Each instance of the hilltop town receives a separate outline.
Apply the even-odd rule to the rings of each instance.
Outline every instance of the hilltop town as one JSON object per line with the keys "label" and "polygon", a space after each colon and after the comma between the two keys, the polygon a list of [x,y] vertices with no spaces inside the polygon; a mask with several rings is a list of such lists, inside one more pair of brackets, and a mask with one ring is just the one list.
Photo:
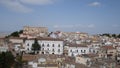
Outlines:
{"label": "hilltop town", "polygon": [[[15,65],[18,61],[18,64],[16,68],[120,68],[120,35],[114,35],[116,34],[109,35],[111,34],[107,34],[99,35],[101,34],[91,35],[87,34],[89,33],[81,32],[63,32],[61,31],[49,32],[47,27],[37,27],[25,26],[21,31],[17,32],[13,32],[12,34],[5,37],[0,38],[0,54],[7,52],[11,52],[14,57]],[[14,68],[12,64],[11,68]],[[1,62],[0,64],[1,66]]]}

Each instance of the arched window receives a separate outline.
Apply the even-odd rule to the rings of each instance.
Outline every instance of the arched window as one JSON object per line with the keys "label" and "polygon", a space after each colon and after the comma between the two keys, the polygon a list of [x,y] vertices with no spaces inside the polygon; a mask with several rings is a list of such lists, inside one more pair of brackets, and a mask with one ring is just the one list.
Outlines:
{"label": "arched window", "polygon": [[58,44],[58,47],[60,47],[60,44]]}
{"label": "arched window", "polygon": [[54,44],[51,46],[54,47]]}
{"label": "arched window", "polygon": [[54,52],[54,49],[51,50]]}
{"label": "arched window", "polygon": [[47,44],[47,47],[49,47],[49,44]]}
{"label": "arched window", "polygon": [[86,53],[86,50],[84,50],[84,53]]}
{"label": "arched window", "polygon": [[44,48],[41,49],[44,50]]}
{"label": "arched window", "polygon": [[29,48],[26,49],[29,50]]}
{"label": "arched window", "polygon": [[81,51],[82,53],[82,50]]}
{"label": "arched window", "polygon": [[79,51],[77,50],[76,50],[77,52]]}
{"label": "arched window", "polygon": [[29,46],[29,44],[26,45]]}
{"label": "arched window", "polygon": [[58,49],[58,52],[60,52],[60,49]]}
{"label": "arched window", "polygon": [[44,44],[42,44],[42,47],[44,47]]}

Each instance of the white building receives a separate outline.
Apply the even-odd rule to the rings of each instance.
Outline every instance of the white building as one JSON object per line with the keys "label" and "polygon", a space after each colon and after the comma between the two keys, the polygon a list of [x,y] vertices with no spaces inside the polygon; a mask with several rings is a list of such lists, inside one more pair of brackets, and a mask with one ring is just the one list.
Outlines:
{"label": "white building", "polygon": [[8,51],[8,46],[6,45],[0,45],[0,52],[4,52]]}
{"label": "white building", "polygon": [[[37,38],[39,45],[40,43],[41,49],[41,53],[44,54],[59,54],[59,55],[63,54],[63,41],[59,39],[49,38]],[[33,39],[27,39],[24,44],[23,47],[24,47],[26,52],[31,52],[32,50],[31,51],[32,44],[33,44],[35,39],[31,38]]]}
{"label": "white building", "polygon": [[6,43],[4,38],[0,38],[0,52],[4,52],[8,51],[9,48],[8,47],[7,43]]}
{"label": "white building", "polygon": [[89,54],[89,48],[86,46],[84,45],[72,44],[67,45],[69,46],[68,52],[68,56],[73,56],[73,57],[78,55],[85,54]]}
{"label": "white building", "polygon": [[15,43],[23,43],[25,41],[23,39],[25,38],[15,37],[10,37],[9,40],[10,42]]}
{"label": "white building", "polygon": [[48,28],[46,27],[34,27],[28,26],[24,26],[23,30],[23,34],[20,35],[20,37],[39,37],[37,36],[43,37],[47,37],[48,33]]}
{"label": "white building", "polygon": [[90,43],[92,44],[88,46],[90,49],[90,53],[98,54],[96,53],[98,53],[100,48],[102,45],[101,43],[96,43],[98,42],[94,43],[96,42],[92,43]]}

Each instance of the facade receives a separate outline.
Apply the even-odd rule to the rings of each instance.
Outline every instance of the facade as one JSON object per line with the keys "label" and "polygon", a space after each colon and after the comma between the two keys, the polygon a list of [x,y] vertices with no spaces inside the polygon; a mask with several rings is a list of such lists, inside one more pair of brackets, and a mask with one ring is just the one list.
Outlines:
{"label": "facade", "polygon": [[88,37],[88,34],[87,33],[77,32],[67,32],[55,31],[57,32],[52,32],[50,33],[50,37],[56,38],[60,38],[66,40],[70,42],[73,42],[75,40],[79,40],[79,39]]}
{"label": "facade", "polygon": [[112,59],[113,58],[114,59],[117,54],[117,50],[112,46],[105,46],[101,47],[101,48],[99,52],[99,57],[102,58],[107,58]]}
{"label": "facade", "polygon": [[73,56],[74,57],[78,55],[85,54],[89,54],[89,48],[87,46],[83,45],[74,44],[70,44],[69,47],[68,52],[68,56]]}
{"label": "facade", "polygon": [[81,55],[77,55],[79,56],[76,56],[75,62],[81,64],[88,65],[90,63],[87,63],[91,61],[92,60],[88,57],[85,57]]}
{"label": "facade", "polygon": [[27,37],[28,35],[31,36],[39,36],[46,37],[48,33],[48,29],[45,27],[35,27],[25,26],[23,29],[23,35],[20,36],[26,35]]}
{"label": "facade", "polygon": [[88,46],[90,49],[90,53],[98,54],[97,53],[99,52],[101,45],[101,43],[90,43],[92,44]]}
{"label": "facade", "polygon": [[[40,44],[41,48],[41,53],[44,54],[59,54],[59,55],[63,54],[63,41],[59,39],[49,38],[38,38],[38,43]],[[34,44],[34,39],[27,39],[25,42],[25,44],[23,46],[27,52],[31,52],[32,50],[31,49],[33,42]]]}
{"label": "facade", "polygon": [[23,39],[25,38],[14,37],[10,37],[9,40],[10,42],[15,43],[23,43]]}
{"label": "facade", "polygon": [[6,45],[0,45],[0,52],[4,52],[8,51],[8,46]]}
{"label": "facade", "polygon": [[0,38],[0,52],[5,52],[9,50],[7,43],[5,40],[5,38]]}
{"label": "facade", "polygon": [[40,58],[38,59],[36,60],[38,61],[29,61],[28,64],[30,67],[28,68],[32,67],[30,68],[58,68],[58,64],[56,63],[51,63],[51,64],[46,62],[48,61],[44,58]]}
{"label": "facade", "polygon": [[75,58],[75,62],[81,64],[83,64],[87,66],[92,66],[90,65],[94,62],[92,61],[96,61],[97,58],[98,60],[98,55],[96,54],[84,54],[80,55],[77,55]]}

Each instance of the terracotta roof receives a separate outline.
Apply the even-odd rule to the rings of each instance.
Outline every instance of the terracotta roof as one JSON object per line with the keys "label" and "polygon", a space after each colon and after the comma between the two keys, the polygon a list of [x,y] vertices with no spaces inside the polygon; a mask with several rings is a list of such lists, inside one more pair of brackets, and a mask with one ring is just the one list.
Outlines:
{"label": "terracotta roof", "polygon": [[[64,41],[62,39],[56,38],[46,37],[42,38],[44,37],[39,37],[36,39],[41,40],[45,40],[58,41]],[[11,37],[8,39],[24,39],[26,38],[20,37]],[[28,40],[34,40],[36,38],[27,38],[29,39],[25,39]]]}
{"label": "terracotta roof", "polygon": [[75,64],[75,58],[73,57],[65,57],[65,60],[62,62],[69,64]]}
{"label": "terracotta roof", "polygon": [[0,37],[0,40],[4,40],[5,38],[4,37]]}
{"label": "terracotta roof", "polygon": [[22,58],[22,60],[27,61],[31,61],[36,59],[37,57],[37,55],[23,55]]}
{"label": "terracotta roof", "polygon": [[38,64],[38,67],[58,67],[58,65],[56,64]]}
{"label": "terracotta roof", "polygon": [[108,49],[116,49],[112,46],[104,46],[101,48]]}
{"label": "terracotta roof", "polygon": [[81,56],[86,57],[93,58],[99,56],[96,54],[83,54],[81,55],[76,55],[79,57],[83,57]]}
{"label": "terracotta roof", "polygon": [[[36,39],[39,40],[46,40],[57,41],[64,41],[61,39],[48,37],[44,38],[42,37],[40,37]],[[27,40],[34,40],[36,38],[30,38]]]}
{"label": "terracotta roof", "polygon": [[25,39],[22,37],[11,37],[8,39]]}
{"label": "terracotta roof", "polygon": [[75,66],[75,68],[90,68],[86,66],[87,65],[76,63]]}
{"label": "terracotta roof", "polygon": [[68,46],[71,47],[87,47],[87,46],[83,44],[79,44],[69,43]]}

